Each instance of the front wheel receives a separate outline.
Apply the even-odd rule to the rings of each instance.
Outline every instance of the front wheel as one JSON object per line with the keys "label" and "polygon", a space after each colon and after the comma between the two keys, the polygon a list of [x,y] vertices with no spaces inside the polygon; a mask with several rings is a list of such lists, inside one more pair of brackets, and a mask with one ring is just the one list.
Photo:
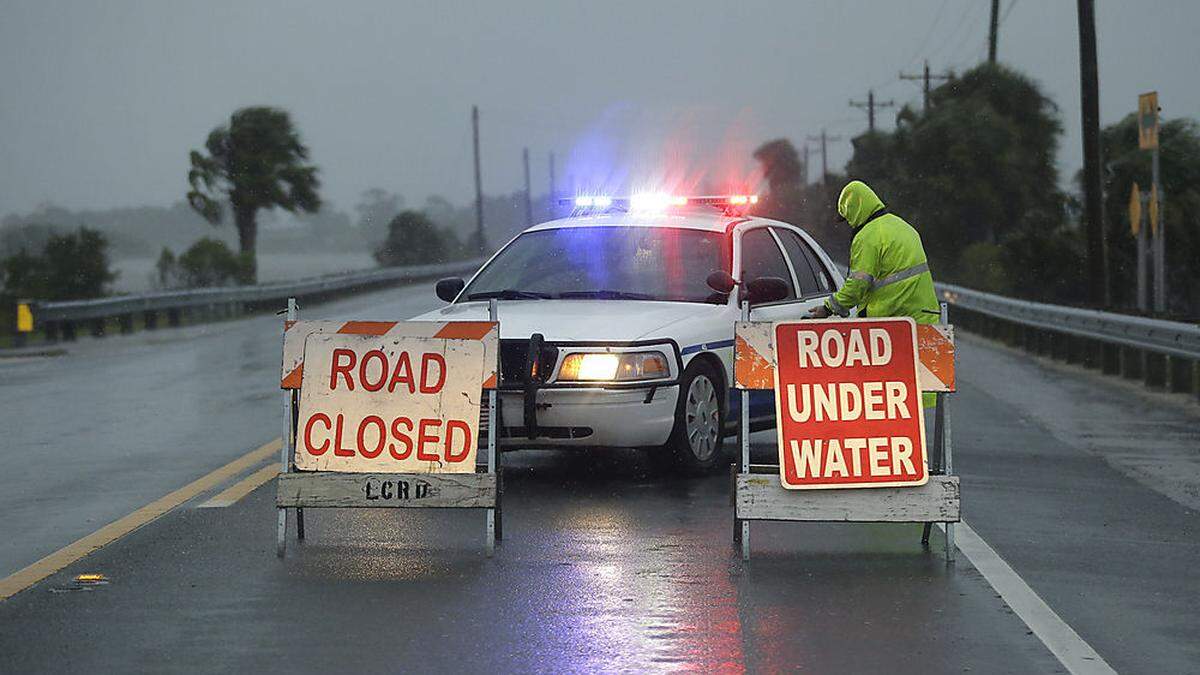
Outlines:
{"label": "front wheel", "polygon": [[723,429],[726,415],[725,392],[721,384],[721,379],[710,364],[697,358],[685,371],[680,382],[680,397],[677,404],[675,424],[665,449],[669,452],[676,467],[687,473],[706,473],[723,465],[729,461],[723,450]]}

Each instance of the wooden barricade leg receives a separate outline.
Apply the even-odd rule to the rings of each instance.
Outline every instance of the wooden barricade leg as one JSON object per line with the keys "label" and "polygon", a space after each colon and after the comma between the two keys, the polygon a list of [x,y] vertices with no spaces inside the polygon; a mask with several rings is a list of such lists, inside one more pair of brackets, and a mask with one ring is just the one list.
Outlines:
{"label": "wooden barricade leg", "polygon": [[[931,475],[939,475],[943,473],[943,462],[945,443],[944,431],[945,415],[945,393],[940,392],[936,395],[936,406],[934,410],[934,432],[931,446],[932,452],[929,453],[929,469]],[[924,524],[921,542],[923,547],[929,547],[929,540],[933,523],[929,522]]]}
{"label": "wooden barricade leg", "polygon": [[[499,495],[500,491],[499,476],[497,476],[495,508],[486,508],[485,523],[485,549],[487,557],[492,557],[494,553],[495,542],[502,534],[502,518],[499,513],[500,503]],[[489,408],[488,423],[488,473],[497,474],[497,457],[498,453],[497,442],[497,391],[494,387],[488,391],[488,404]],[[494,298],[489,301],[489,319],[494,322],[498,320],[498,301]],[[497,350],[497,381],[495,385],[499,386],[500,371],[499,362],[499,350]]]}
{"label": "wooden barricade leg", "polygon": [[[944,449],[943,466],[945,475],[949,476],[953,475],[951,428],[948,410],[948,394],[943,394],[942,406],[944,422],[943,435]],[[945,553],[947,565],[955,561],[955,523],[948,521],[945,525]]]}
{"label": "wooden barricade leg", "polygon": [[[299,405],[299,394],[298,390],[292,390],[292,423],[290,427],[291,435],[291,449],[288,462],[289,470],[293,469],[295,465],[296,444],[298,437]],[[296,518],[297,540],[302,541],[305,539],[305,515],[303,507],[296,507],[295,512]]]}
{"label": "wooden barricade leg", "polygon": [[[284,421],[281,440],[281,464],[280,473],[288,473],[290,469],[293,422],[293,391],[284,389],[283,416]],[[287,515],[286,508],[277,507],[277,556],[281,558],[285,555],[286,545]],[[296,319],[296,300],[289,297],[285,317],[288,322]]]}
{"label": "wooden barricade leg", "polygon": [[[740,462],[730,465],[730,506],[733,511],[733,541],[735,548],[740,544],[741,538],[741,522],[737,517],[737,477],[741,466]],[[740,431],[739,433],[739,449],[740,447]]]}
{"label": "wooden barricade leg", "polygon": [[[739,434],[741,450],[740,456],[741,473],[750,474],[750,460],[749,391],[741,390],[741,429]],[[748,520],[741,520],[740,530],[741,557],[745,561],[750,560],[750,524]]]}

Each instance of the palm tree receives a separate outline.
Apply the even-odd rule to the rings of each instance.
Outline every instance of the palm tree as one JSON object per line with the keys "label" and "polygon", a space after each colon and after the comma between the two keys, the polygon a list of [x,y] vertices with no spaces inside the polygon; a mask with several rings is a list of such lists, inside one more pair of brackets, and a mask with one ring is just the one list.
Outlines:
{"label": "palm tree", "polygon": [[[307,163],[310,150],[302,143],[287,111],[269,107],[247,107],[234,112],[228,126],[219,126],[210,133],[205,144],[207,155],[195,150],[190,153],[191,168],[187,176],[191,187],[187,197],[190,205],[214,226],[222,221],[222,199],[228,199],[238,233],[240,250],[250,265],[254,265],[257,230],[256,215],[259,210],[278,207],[291,211],[316,212],[321,204],[317,191],[319,184],[316,167]],[[256,276],[252,267],[249,274],[252,280]]]}

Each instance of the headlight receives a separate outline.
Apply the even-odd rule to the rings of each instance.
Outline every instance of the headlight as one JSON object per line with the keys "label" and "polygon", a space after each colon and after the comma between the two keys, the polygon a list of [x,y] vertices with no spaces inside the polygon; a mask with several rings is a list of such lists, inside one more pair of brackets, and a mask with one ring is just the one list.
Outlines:
{"label": "headlight", "polygon": [[571,353],[565,357],[559,370],[558,379],[562,381],[631,381],[664,379],[671,375],[666,357],[662,352],[652,351],[650,352],[614,353]]}

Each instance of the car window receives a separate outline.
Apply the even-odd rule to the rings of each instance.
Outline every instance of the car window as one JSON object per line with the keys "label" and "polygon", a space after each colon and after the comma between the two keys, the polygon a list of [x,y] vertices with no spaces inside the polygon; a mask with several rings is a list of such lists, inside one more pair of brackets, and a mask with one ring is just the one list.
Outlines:
{"label": "car window", "polygon": [[795,299],[796,295],[790,272],[781,250],[766,227],[746,231],[742,237],[741,255],[742,259],[743,280],[748,282],[761,277],[778,277],[787,283],[789,290],[788,299]]}
{"label": "car window", "polygon": [[617,299],[712,302],[714,294],[705,280],[712,271],[730,271],[728,241],[726,233],[680,228],[632,226],[596,226],[539,230],[522,234],[499,253],[478,275],[460,297],[472,299],[503,292],[532,297],[572,299]]}
{"label": "car window", "polygon": [[828,292],[832,289],[823,268],[808,244],[796,233],[790,230],[782,228],[773,228],[780,239],[795,270],[800,289],[801,298]]}

